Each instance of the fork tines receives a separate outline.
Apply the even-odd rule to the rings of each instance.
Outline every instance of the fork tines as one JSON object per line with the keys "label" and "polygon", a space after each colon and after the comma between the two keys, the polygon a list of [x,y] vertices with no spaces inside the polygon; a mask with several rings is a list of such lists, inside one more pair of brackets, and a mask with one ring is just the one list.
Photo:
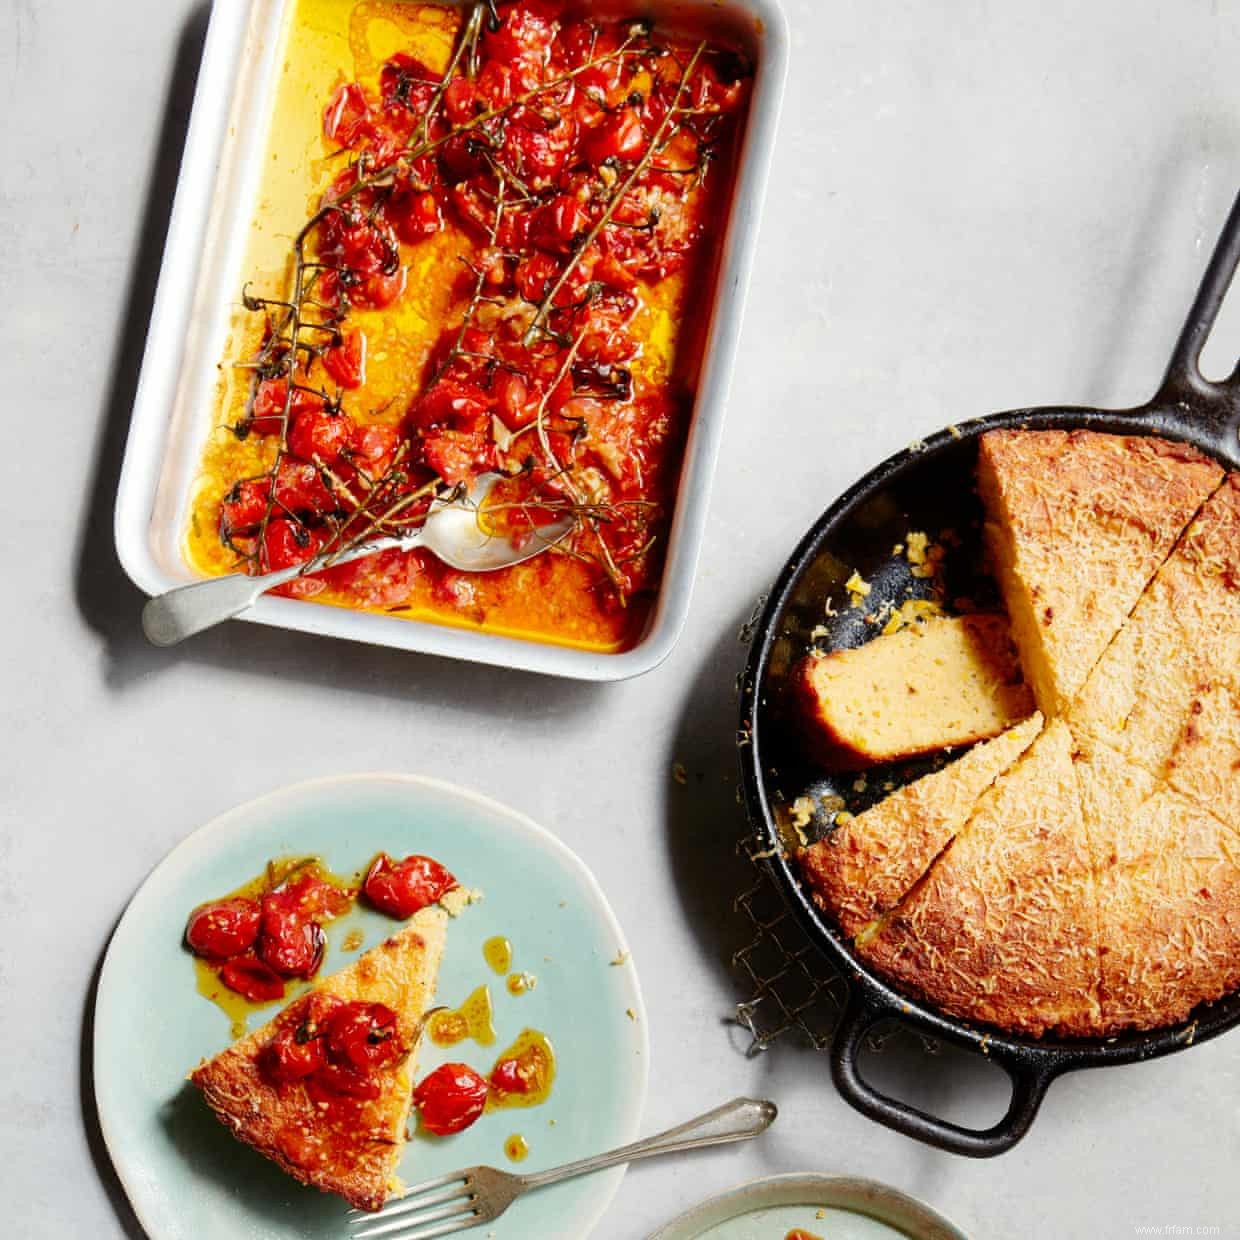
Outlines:
{"label": "fork tines", "polygon": [[457,1172],[413,1186],[400,1196],[388,1202],[377,1215],[350,1210],[352,1240],[364,1240],[386,1236],[393,1240],[427,1240],[471,1227],[483,1221],[476,1204],[476,1196],[468,1174]]}

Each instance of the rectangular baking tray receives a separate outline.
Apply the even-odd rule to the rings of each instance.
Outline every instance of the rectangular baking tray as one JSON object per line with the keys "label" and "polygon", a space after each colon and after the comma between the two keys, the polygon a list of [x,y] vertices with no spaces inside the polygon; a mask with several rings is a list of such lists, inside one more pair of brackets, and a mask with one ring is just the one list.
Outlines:
{"label": "rectangular baking tray", "polygon": [[[114,530],[119,560],[136,585],[151,596],[196,579],[182,546],[193,484],[212,419],[218,367],[223,359],[232,309],[243,278],[241,265],[265,147],[265,127],[246,124],[246,118],[269,116],[289,0],[256,0],[213,5],[120,478]],[[789,32],[777,0],[638,0],[636,4],[608,3],[608,13],[652,17],[671,28],[688,23],[739,41],[755,62],[755,79],[720,265],[659,597],[638,643],[619,653],[595,652],[266,595],[240,618],[273,626],[577,679],[616,680],[647,672],[668,656],[686,621],[703,535],[786,71]]]}

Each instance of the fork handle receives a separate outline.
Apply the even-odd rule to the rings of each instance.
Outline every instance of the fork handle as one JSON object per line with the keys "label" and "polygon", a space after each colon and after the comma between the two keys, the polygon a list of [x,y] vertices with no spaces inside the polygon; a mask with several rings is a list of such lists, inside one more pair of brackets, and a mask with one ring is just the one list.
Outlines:
{"label": "fork handle", "polygon": [[645,1158],[750,1139],[764,1132],[778,1115],[774,1102],[741,1097],[733,1100],[690,1121],[645,1139],[603,1154],[573,1162],[550,1170],[521,1177],[527,1188],[543,1187],[570,1178]]}

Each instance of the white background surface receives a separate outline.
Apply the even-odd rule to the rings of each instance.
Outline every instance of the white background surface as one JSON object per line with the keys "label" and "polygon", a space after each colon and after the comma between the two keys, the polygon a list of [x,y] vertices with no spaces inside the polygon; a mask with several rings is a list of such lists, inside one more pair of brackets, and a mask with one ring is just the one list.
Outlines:
{"label": "white background surface", "polygon": [[[652,1131],[742,1091],[778,1099],[782,1118],[760,1143],[633,1169],[599,1235],[636,1238],[702,1196],[758,1174],[807,1169],[875,1175],[925,1198],[980,1238],[1127,1237],[1156,1225],[1240,1236],[1240,1034],[1149,1065],[1070,1076],[1056,1083],[1027,1141],[997,1161],[975,1163],[934,1152],[861,1119],[835,1097],[822,1057],[788,1043],[753,1061],[724,1021],[741,991],[726,962],[743,933],[729,906],[744,877],[730,857],[740,826],[733,800],[733,679],[744,655],[735,631],[806,526],[856,475],[922,432],[995,408],[1042,403],[1134,404],[1151,393],[1240,176],[1240,6],[1232,0],[1052,0],[785,0],[794,33],[791,78],[696,598],[685,636],[666,665],[637,682],[595,688],[231,625],[172,653],[147,648],[138,630],[139,597],[118,571],[109,533],[116,478],[203,28],[203,7],[186,0],[5,0],[0,7],[0,357],[4,358],[6,603],[0,613],[4,758],[0,779],[0,1164],[9,1236],[139,1235],[97,1141],[85,1050],[94,973],[112,927],[144,873],[191,828],[234,803],[295,779],[343,770],[405,769],[467,782],[520,808],[559,833],[598,873],[627,929],[646,990],[654,1058],[646,1127]],[[991,1078],[904,1047],[883,1057],[909,1089],[970,1119],[992,1118],[1001,1103]],[[686,788],[670,779],[673,760],[688,767]]]}

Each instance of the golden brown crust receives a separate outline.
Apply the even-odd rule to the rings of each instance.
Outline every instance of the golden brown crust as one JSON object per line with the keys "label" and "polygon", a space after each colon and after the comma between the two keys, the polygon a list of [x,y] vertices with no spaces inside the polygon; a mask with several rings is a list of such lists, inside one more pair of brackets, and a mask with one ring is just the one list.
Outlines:
{"label": "golden brown crust", "polygon": [[409,926],[357,959],[352,965],[322,980],[314,989],[346,1000],[384,1003],[398,1014],[398,1038],[415,1049],[404,1062],[382,1071],[383,1092],[377,1100],[344,1102],[338,1114],[329,1115],[315,1105],[302,1082],[274,1085],[260,1068],[260,1055],[277,1030],[282,1014],[189,1074],[217,1115],[239,1139],[251,1145],[299,1181],[342,1196],[356,1208],[373,1211],[382,1207],[403,1147],[411,1100],[413,1071],[421,1019],[432,997],[445,935],[446,913],[435,907],[419,913]]}
{"label": "golden brown crust", "polygon": [[1063,722],[1053,721],[1020,759],[980,800],[976,812],[922,881],[870,939],[858,939],[858,952],[874,967],[953,1015],[1037,1036],[1051,1030],[1066,1034],[1089,1034],[1099,1021],[1096,905],[1092,864],[1073,770],[1071,738]]}
{"label": "golden brown crust", "polygon": [[1022,676],[1006,619],[991,613],[958,617],[932,617],[879,637],[861,646],[806,658],[794,671],[792,682],[804,724],[806,745],[817,758],[833,769],[852,770],[992,738],[1033,711],[1032,695]]}
{"label": "golden brown crust", "polygon": [[1182,1021],[1201,1002],[1217,999],[1240,983],[1240,837],[1200,805],[1167,786],[1108,746],[1086,737],[1077,741],[1075,765],[1089,827],[1099,901],[1101,1033],[1112,1034],[1131,1028],[1144,1029]]}
{"label": "golden brown crust", "polygon": [[1075,733],[1099,739],[1190,797],[1195,797],[1234,826],[1240,829],[1240,740],[1237,736],[1237,689],[1240,684],[1240,479],[1233,473],[1207,501],[1092,674],[1068,714]]}
{"label": "golden brown crust", "polygon": [[983,792],[1026,751],[1043,726],[1042,716],[1037,714],[993,740],[980,744],[943,769],[908,784],[863,813],[835,828],[825,839],[800,852],[798,858],[805,882],[817,904],[835,917],[847,935],[855,936],[870,922],[894,908],[966,822]]}
{"label": "golden brown crust", "polygon": [[1063,714],[1190,519],[1223,476],[1220,467],[1189,446],[1151,437],[1110,435],[1089,431],[1039,431],[997,430],[981,436],[977,471],[978,487],[987,511],[986,541],[1007,608],[1027,678],[1032,682],[1040,709],[1049,716]]}

